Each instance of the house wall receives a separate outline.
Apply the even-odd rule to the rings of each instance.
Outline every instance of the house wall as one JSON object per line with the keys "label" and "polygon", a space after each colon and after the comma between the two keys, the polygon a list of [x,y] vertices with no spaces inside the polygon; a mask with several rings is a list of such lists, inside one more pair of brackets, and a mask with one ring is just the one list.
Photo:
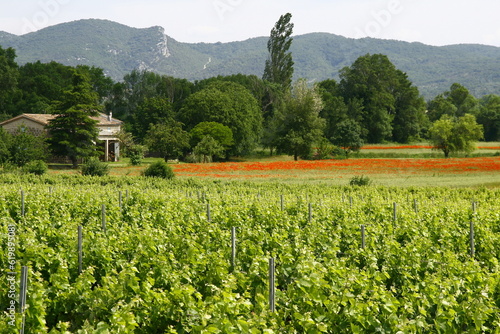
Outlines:
{"label": "house wall", "polygon": [[115,136],[120,130],[120,125],[106,126],[108,125],[98,125],[99,133],[99,139],[102,140],[108,139],[109,140],[117,140],[116,136]]}
{"label": "house wall", "polygon": [[[99,132],[98,139],[103,142],[104,154],[103,161],[118,161],[120,153],[120,145],[116,134],[121,130],[121,122],[115,120],[111,121],[107,116],[96,118],[101,123],[96,125]],[[29,128],[31,133],[38,136],[46,135],[47,131],[44,124],[35,121],[29,118],[22,117],[9,122],[9,121],[1,125],[7,132],[14,133],[22,126]],[[42,119],[42,122],[46,123],[49,119]],[[41,115],[30,115],[37,117]]]}
{"label": "house wall", "polygon": [[28,119],[20,119],[13,121],[3,125],[4,130],[10,133],[14,133],[22,126],[29,128],[31,130],[33,134],[37,135],[41,135],[45,133],[45,129],[43,125]]}

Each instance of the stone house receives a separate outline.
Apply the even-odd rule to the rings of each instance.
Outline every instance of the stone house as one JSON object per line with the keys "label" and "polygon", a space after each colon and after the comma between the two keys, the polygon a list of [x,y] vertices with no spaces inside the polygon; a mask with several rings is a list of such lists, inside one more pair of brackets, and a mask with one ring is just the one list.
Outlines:
{"label": "stone house", "polygon": [[[118,161],[120,156],[120,144],[116,135],[120,130],[123,122],[112,117],[112,114],[106,115],[101,113],[97,116],[91,118],[98,121],[97,126],[99,131],[98,140],[101,142],[97,145],[103,145],[104,156],[103,161]],[[29,128],[32,133],[40,135],[47,132],[46,127],[51,119],[55,118],[58,115],[50,114],[23,114],[2,122],[1,121],[0,126],[4,128],[7,132],[13,133],[21,127]]]}

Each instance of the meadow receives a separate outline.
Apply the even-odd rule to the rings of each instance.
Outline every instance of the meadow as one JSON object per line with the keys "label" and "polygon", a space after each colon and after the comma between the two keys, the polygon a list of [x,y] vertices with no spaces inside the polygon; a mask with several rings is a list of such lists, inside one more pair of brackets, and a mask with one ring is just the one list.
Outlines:
{"label": "meadow", "polygon": [[[103,333],[500,333],[500,196],[499,179],[500,158],[486,152],[482,157],[428,158],[354,158],[345,160],[295,161],[281,157],[267,157],[216,164],[172,164],[177,175],[173,181],[137,176],[145,166],[131,167],[123,162],[113,165],[112,175],[105,177],[82,176],[71,170],[53,170],[47,175],[0,174],[0,304],[3,308],[0,318],[0,334],[18,333],[23,323],[27,333],[72,334]],[[27,268],[27,295],[24,309],[19,304],[22,266]],[[369,186],[347,186],[353,175],[367,175],[375,181]],[[386,146],[366,150],[411,150]]]}
{"label": "meadow", "polygon": [[[359,153],[352,154],[349,159],[311,160],[294,161],[290,156],[269,156],[268,152],[260,152],[254,156],[225,163],[193,164],[175,163],[171,164],[178,178],[241,180],[256,182],[315,183],[334,185],[347,185],[352,177],[361,175],[369,177],[375,185],[412,187],[417,186],[478,187],[500,187],[500,143],[480,143],[477,150],[469,156],[457,155],[444,160],[442,152],[433,150],[425,144],[407,145],[396,145],[390,144],[365,146]],[[139,176],[146,166],[156,160],[146,158],[142,166],[131,166],[126,158],[120,162],[110,164],[112,176]],[[78,174],[77,170],[57,169],[50,172],[52,174]]]}

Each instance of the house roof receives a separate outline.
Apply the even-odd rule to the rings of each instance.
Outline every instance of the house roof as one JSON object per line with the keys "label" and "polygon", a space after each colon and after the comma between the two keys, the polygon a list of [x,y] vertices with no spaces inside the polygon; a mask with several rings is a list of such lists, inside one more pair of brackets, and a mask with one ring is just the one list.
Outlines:
{"label": "house roof", "polygon": [[[0,126],[13,122],[20,119],[28,119],[41,125],[45,126],[53,119],[58,115],[54,114],[22,114],[15,117],[0,123]],[[102,113],[98,113],[100,114],[91,118],[98,121],[98,126],[104,126],[121,125],[123,122],[117,119],[111,117],[111,118],[107,115]]]}

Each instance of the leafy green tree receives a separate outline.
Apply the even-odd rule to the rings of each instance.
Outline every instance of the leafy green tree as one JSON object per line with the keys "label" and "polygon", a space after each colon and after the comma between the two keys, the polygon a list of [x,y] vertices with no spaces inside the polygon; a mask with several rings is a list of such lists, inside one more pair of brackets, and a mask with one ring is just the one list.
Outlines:
{"label": "leafy green tree", "polygon": [[111,95],[111,90],[113,86],[113,82],[111,78],[105,76],[104,71],[100,68],[81,65],[74,67],[68,66],[55,62],[43,63],[38,61],[34,63],[27,63],[19,68],[19,90],[23,93],[16,99],[15,106],[16,109],[26,113],[56,113],[57,102],[61,101],[65,99],[65,92],[72,89],[73,81],[73,75],[75,71],[88,78],[92,91],[98,94],[98,100],[100,104]]}
{"label": "leafy green tree", "polygon": [[190,132],[191,138],[191,146],[194,147],[200,142],[207,136],[209,136],[213,139],[218,142],[223,149],[225,151],[231,147],[234,143],[232,131],[229,127],[219,123],[215,122],[201,122],[194,127]]}
{"label": "leafy green tree", "polygon": [[98,155],[96,143],[98,138],[97,120],[90,118],[97,115],[101,108],[98,104],[98,94],[92,90],[89,78],[75,71],[73,78],[73,88],[65,93],[64,100],[58,106],[59,112],[57,116],[49,122],[47,127],[50,135],[49,142],[52,153],[57,156],[65,156],[70,159],[74,168],[78,168],[78,159],[90,157]]}
{"label": "leafy green tree", "polygon": [[292,15],[289,13],[281,16],[271,31],[267,46],[269,54],[265,64],[263,79],[273,83],[279,84],[284,91],[288,91],[291,87],[294,68],[294,64],[291,52],[289,52],[293,39],[292,37],[294,24],[291,21]]}
{"label": "leafy green tree", "polygon": [[308,88],[306,80],[299,80],[293,87],[290,95],[286,102],[286,106],[285,111],[281,114],[277,115],[279,126],[277,130],[278,138],[278,143],[277,147],[279,151],[293,156],[295,161],[300,157],[304,158],[311,156],[313,145],[322,138],[325,125],[325,120],[320,117],[319,113],[323,106],[321,98],[316,87],[314,88]]}
{"label": "leafy green tree", "polygon": [[457,107],[453,103],[453,102],[446,98],[444,94],[440,94],[428,103],[428,115],[430,122],[434,122],[440,119],[443,115],[456,116],[457,114]]}
{"label": "leafy green tree", "polygon": [[225,148],[215,139],[209,135],[205,135],[198,143],[193,150],[193,154],[197,157],[199,161],[205,163],[212,162],[214,157],[221,158],[225,155],[224,154]]}
{"label": "leafy green tree", "polygon": [[476,121],[484,127],[484,136],[486,141],[500,141],[500,96],[496,95],[490,95],[483,97],[480,101],[480,113],[479,113]]}
{"label": "leafy green tree", "polygon": [[349,67],[343,68],[340,73],[340,92],[348,106],[353,100],[362,101],[363,107],[355,118],[363,128],[363,139],[372,143],[378,143],[389,140],[407,141],[410,137],[418,137],[421,127],[420,122],[424,116],[425,105],[417,90],[408,79],[406,74],[397,69],[390,61],[387,56],[379,54],[369,55],[360,57]]}
{"label": "leafy green tree", "polygon": [[27,63],[20,67],[20,72],[19,87],[23,93],[23,97],[17,103],[17,108],[27,113],[56,113],[56,103],[65,99],[65,92],[72,89],[73,77],[75,69],[69,66],[66,66],[56,62],[44,63],[38,61],[34,63]]}
{"label": "leafy green tree", "polygon": [[355,121],[351,119],[347,119],[342,121],[335,126],[335,133],[331,139],[332,143],[339,147],[344,151],[346,157],[347,159],[351,152],[356,152],[360,150],[364,143],[361,137],[361,126]]}
{"label": "leafy green tree", "polygon": [[468,89],[458,83],[454,83],[447,92],[440,94],[428,103],[428,110],[429,120],[434,121],[439,119],[444,115],[448,115],[454,117],[460,117],[466,114],[472,114],[476,116],[478,115],[480,110],[479,101],[470,93]]}
{"label": "leafy green tree", "polygon": [[475,148],[475,143],[479,140],[483,138],[483,130],[482,126],[476,123],[476,119],[474,115],[467,114],[457,119],[448,115],[443,115],[440,120],[436,121],[429,130],[430,141],[434,149],[442,150],[446,158],[448,158],[450,153],[459,152],[471,153]]}
{"label": "leafy green tree", "polygon": [[129,157],[131,165],[136,166],[141,164],[147,151],[146,147],[142,145],[136,144],[133,135],[122,128],[116,135],[120,143],[121,150],[124,156]]}
{"label": "leafy green tree", "polygon": [[44,136],[38,136],[33,133],[26,127],[20,126],[12,136],[10,142],[10,155],[13,163],[21,167],[29,162],[37,160],[46,160],[48,156],[48,145]]}
{"label": "leafy green tree", "polygon": [[148,147],[150,151],[160,153],[166,162],[170,159],[176,159],[182,156],[185,149],[189,148],[189,133],[182,129],[182,123],[175,121],[165,123],[153,124],[148,131],[145,138],[145,143]]}
{"label": "leafy green tree", "polygon": [[470,114],[477,115],[479,111],[479,103],[477,99],[471,94],[467,88],[457,83],[453,83],[449,91],[445,93],[446,98],[457,108],[456,116],[460,117],[466,114]]}
{"label": "leafy green tree", "polygon": [[339,86],[336,81],[332,79],[323,81],[318,84],[323,103],[323,108],[320,113],[320,116],[325,119],[326,125],[324,133],[326,138],[333,138],[336,132],[336,125],[341,122],[350,118],[349,113],[349,109],[339,91]]}
{"label": "leafy green tree", "polygon": [[393,93],[395,100],[394,109],[395,107],[394,117],[392,123],[393,130],[392,133],[392,140],[401,143],[407,143],[413,140],[418,140],[423,134],[429,123],[426,114],[426,104],[424,99],[420,94],[418,88],[411,83],[406,74],[398,70],[396,73],[398,80],[398,86]]}
{"label": "leafy green tree", "polygon": [[158,97],[145,98],[137,107],[133,116],[132,133],[138,142],[142,142],[146,133],[152,124],[167,123],[174,119],[173,109],[171,103],[166,98]]}
{"label": "leafy green tree", "polygon": [[4,130],[3,127],[0,127],[0,164],[6,163],[6,162],[10,160],[11,157],[10,152],[10,148],[12,137],[12,135]]}
{"label": "leafy green tree", "polygon": [[86,75],[89,79],[93,90],[98,94],[99,98],[99,103],[103,104],[102,103],[110,97],[114,86],[114,81],[109,77],[105,74],[103,69],[98,67],[92,66],[82,65],[78,65],[76,68],[79,73]]}
{"label": "leafy green tree", "polygon": [[107,110],[112,110],[115,116],[123,121],[127,124],[134,124],[134,114],[141,103],[148,98],[155,98],[161,96],[158,92],[159,88],[162,84],[162,79],[161,75],[152,72],[135,70],[125,76],[123,82],[115,84],[112,88],[111,100],[106,103]]}
{"label": "leafy green tree", "polygon": [[229,153],[233,155],[240,155],[249,153],[256,147],[259,142],[262,130],[262,114],[260,110],[258,102],[246,88],[234,82],[214,82],[205,88],[191,95],[186,101],[183,107],[179,113],[178,118],[185,124],[187,129],[192,130],[198,123],[205,122],[215,122],[220,123],[230,128],[233,134],[234,144]]}
{"label": "leafy green tree", "polygon": [[185,79],[180,79],[147,71],[135,70],[125,76],[123,82],[115,84],[112,88],[111,98],[106,104],[106,109],[112,111],[118,118],[131,125],[131,129],[139,118],[134,116],[137,111],[139,106],[143,105],[145,100],[150,99],[162,99],[168,101],[172,110],[176,113],[180,110],[185,100],[195,91],[195,84]]}
{"label": "leafy green tree", "polygon": [[177,113],[181,108],[186,98],[188,98],[195,90],[195,84],[185,79],[176,78],[169,76],[165,75],[161,77],[161,80],[157,88],[157,91],[160,96],[167,99],[172,106],[175,113]]}

